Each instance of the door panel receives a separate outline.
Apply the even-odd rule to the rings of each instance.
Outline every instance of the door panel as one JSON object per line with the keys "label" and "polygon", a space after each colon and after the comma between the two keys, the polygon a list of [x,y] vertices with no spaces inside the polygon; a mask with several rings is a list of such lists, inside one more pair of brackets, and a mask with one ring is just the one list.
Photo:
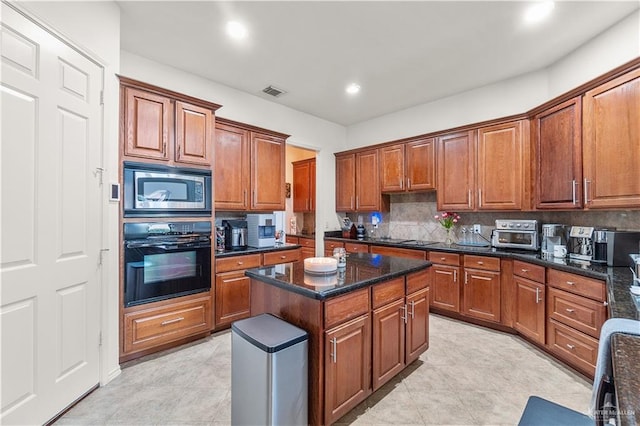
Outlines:
{"label": "door panel", "polygon": [[103,83],[103,69],[4,3],[2,7],[2,141],[2,248],[0,262],[2,278],[0,316],[2,324],[2,424],[45,423],[99,382],[99,258],[102,230],[101,197],[102,108],[99,101]]}

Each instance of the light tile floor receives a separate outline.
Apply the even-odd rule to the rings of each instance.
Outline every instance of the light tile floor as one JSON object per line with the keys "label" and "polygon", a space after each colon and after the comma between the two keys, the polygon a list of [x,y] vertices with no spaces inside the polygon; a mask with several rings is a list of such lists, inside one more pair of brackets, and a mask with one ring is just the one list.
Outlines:
{"label": "light tile floor", "polygon": [[[430,347],[419,359],[340,420],[337,424],[372,425],[512,425],[517,423],[529,395],[534,394],[586,413],[591,395],[591,383],[518,337],[431,314],[430,331]],[[123,365],[122,374],[108,384],[94,391],[57,421],[55,425],[230,425],[231,333],[226,331],[175,349],[152,355]]]}

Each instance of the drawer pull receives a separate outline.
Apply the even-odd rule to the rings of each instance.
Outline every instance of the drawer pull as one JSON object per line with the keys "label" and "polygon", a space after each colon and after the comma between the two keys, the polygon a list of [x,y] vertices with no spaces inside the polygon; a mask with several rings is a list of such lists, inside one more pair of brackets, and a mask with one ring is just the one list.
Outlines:
{"label": "drawer pull", "polygon": [[575,345],[567,344],[567,346],[566,344],[567,348],[571,350],[575,349]]}
{"label": "drawer pull", "polygon": [[484,265],[484,262],[482,261],[478,261],[477,264],[480,265]]}
{"label": "drawer pull", "polygon": [[285,259],[288,257],[285,255],[281,255],[280,257],[281,259]]}
{"label": "drawer pull", "polygon": [[536,288],[536,304],[539,304],[541,300],[540,297],[540,288]]}
{"label": "drawer pull", "polygon": [[527,269],[521,269],[521,272],[523,273],[527,273],[530,271]]}
{"label": "drawer pull", "polygon": [[402,309],[404,313],[402,314],[401,315],[401,320],[403,320],[405,324],[406,324],[408,320],[407,310],[407,306],[406,304],[400,309]]}
{"label": "drawer pull", "polygon": [[183,317],[179,317],[171,320],[162,321],[161,326],[165,326],[171,324],[179,322],[185,319]]}
{"label": "drawer pull", "polygon": [[570,281],[566,281],[567,284],[571,286],[574,286],[575,284],[575,283]]}
{"label": "drawer pull", "polygon": [[566,312],[570,313],[574,313],[575,311],[575,309],[566,308]]}
{"label": "drawer pull", "polygon": [[415,317],[415,301],[411,301],[410,303],[411,307],[411,311],[410,314],[412,319],[416,318]]}
{"label": "drawer pull", "polygon": [[245,263],[241,261],[239,261],[238,260],[237,265],[242,265]]}
{"label": "drawer pull", "polygon": [[454,272],[454,276],[453,281],[455,283],[457,283],[457,270],[452,271]]}
{"label": "drawer pull", "polygon": [[441,261],[445,261],[447,259],[445,257],[441,257],[440,259]]}

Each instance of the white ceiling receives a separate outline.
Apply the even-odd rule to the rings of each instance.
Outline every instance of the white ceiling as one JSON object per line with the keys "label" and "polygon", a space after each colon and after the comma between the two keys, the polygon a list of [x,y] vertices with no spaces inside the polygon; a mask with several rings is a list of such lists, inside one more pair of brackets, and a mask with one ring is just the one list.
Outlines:
{"label": "white ceiling", "polygon": [[[531,2],[511,1],[409,1],[376,1],[372,2],[322,1],[246,2],[118,1],[121,11],[121,46],[125,50],[342,125],[352,124],[546,67],[633,12],[640,3],[636,1],[558,1],[550,20],[536,26],[525,26],[520,16]],[[228,39],[224,33],[225,23],[232,19],[242,21],[249,26],[249,37],[240,43]],[[273,85],[288,92],[277,99],[261,92],[267,85]],[[348,96],[343,89],[354,80],[363,87],[359,96]]]}

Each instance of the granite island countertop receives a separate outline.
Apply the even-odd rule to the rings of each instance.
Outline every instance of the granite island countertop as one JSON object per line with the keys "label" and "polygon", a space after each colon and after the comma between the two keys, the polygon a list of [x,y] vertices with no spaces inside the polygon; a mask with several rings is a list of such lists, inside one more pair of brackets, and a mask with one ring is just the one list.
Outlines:
{"label": "granite island countertop", "polygon": [[238,256],[250,254],[263,253],[285,250],[290,250],[300,248],[301,246],[297,244],[286,243],[283,243],[272,246],[258,248],[256,247],[247,247],[242,249],[232,250],[226,250],[221,252],[215,251],[215,258],[220,258]]}
{"label": "granite island countertop", "polygon": [[346,266],[333,273],[323,275],[306,273],[303,262],[295,262],[246,270],[245,274],[251,278],[270,284],[301,295],[319,300],[323,300],[350,292],[371,285],[425,269],[432,264],[428,261],[396,257],[385,256],[378,254],[362,253],[358,254],[349,254]]}

